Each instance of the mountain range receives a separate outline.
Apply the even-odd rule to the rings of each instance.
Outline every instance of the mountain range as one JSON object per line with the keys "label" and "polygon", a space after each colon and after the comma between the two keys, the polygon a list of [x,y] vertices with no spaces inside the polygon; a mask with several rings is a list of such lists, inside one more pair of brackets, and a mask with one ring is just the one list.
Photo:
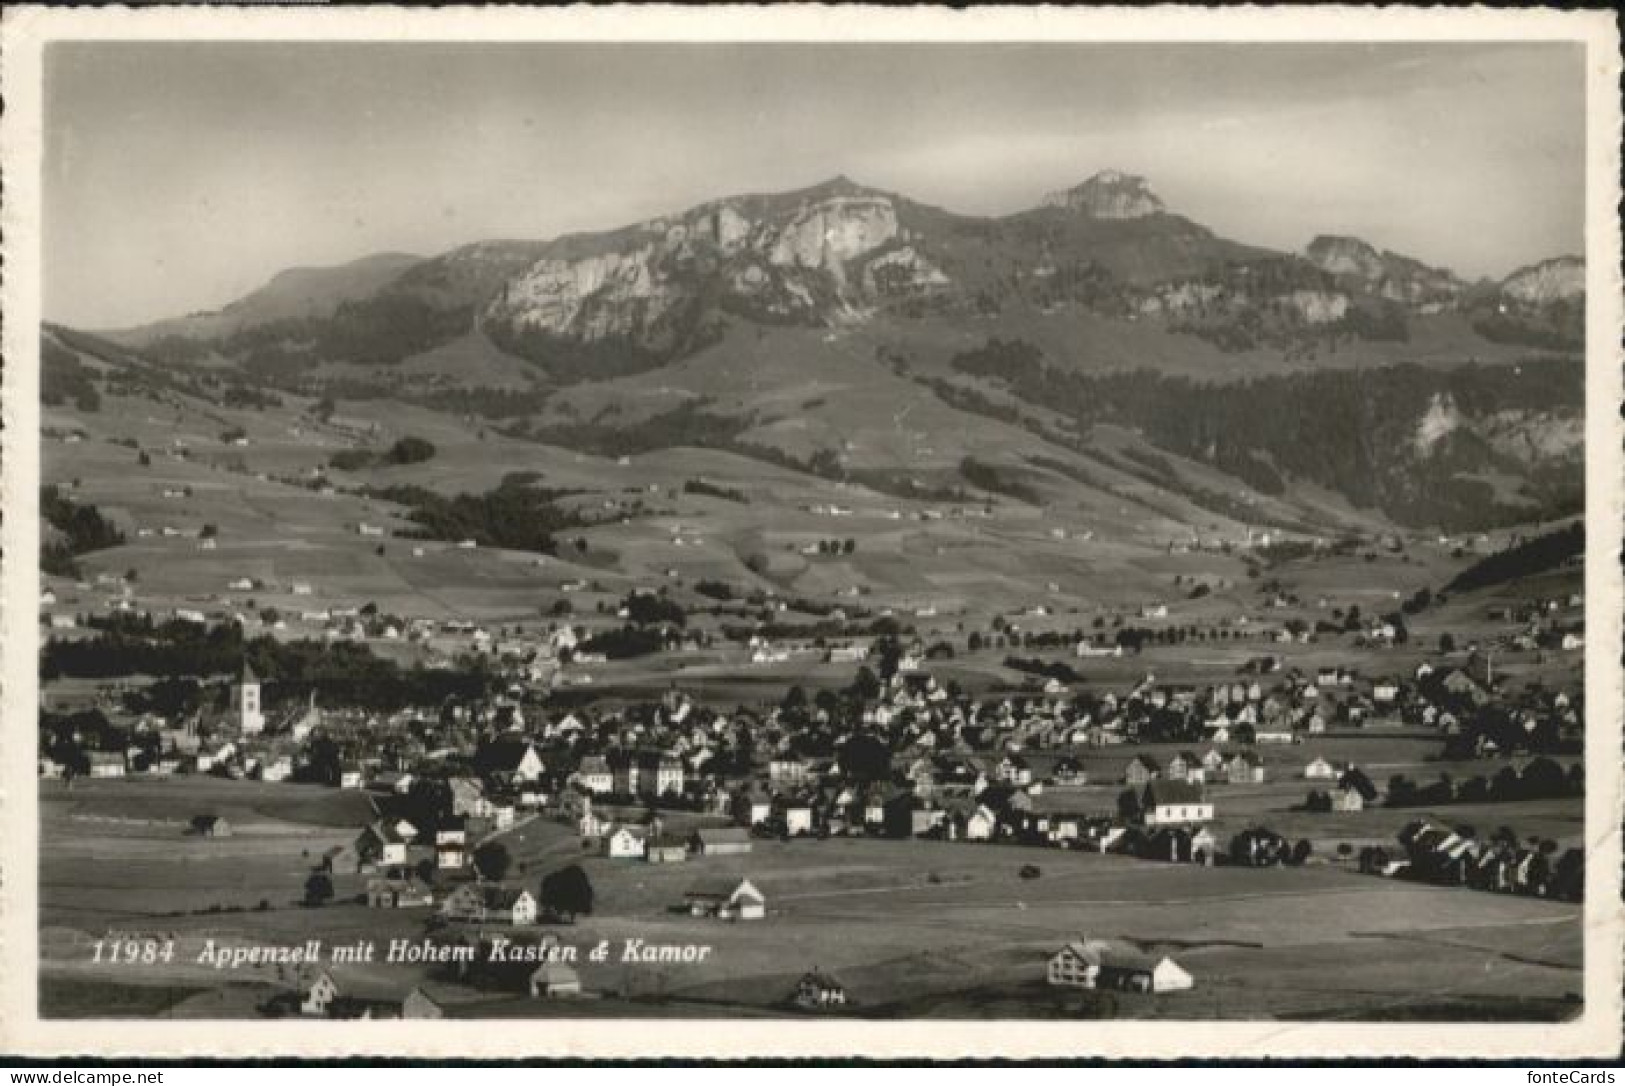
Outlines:
{"label": "mountain range", "polygon": [[[332,268],[294,268],[225,308],[96,336],[130,363],[176,381],[193,379],[305,396],[391,397],[499,416],[512,436],[604,450],[679,444],[723,445],[787,463],[926,477],[972,454],[1000,459],[1012,429],[1077,456],[1088,452],[1097,426],[1123,424],[1160,449],[1213,467],[1265,493],[1315,485],[1404,522],[1455,524],[1543,515],[1575,499],[1585,285],[1582,261],[1565,255],[1480,283],[1352,237],[1324,234],[1295,254],[1227,239],[1169,208],[1144,178],[1109,169],[1026,210],[996,218],[962,215],[838,177],[796,192],[728,197],[618,229],[549,239],[482,241],[427,258],[389,252]],[[903,393],[947,408],[941,427],[904,450],[855,424],[866,404]],[[1398,437],[1396,442],[1280,427],[1254,414],[1317,398]],[[1567,375],[1533,390],[1524,375],[1552,367]],[[1247,396],[1207,394],[1245,380]],[[1116,398],[1122,411],[1110,418],[1098,406]]]}
{"label": "mountain range", "polygon": [[1577,257],[1561,257],[1518,270],[1499,283],[1470,284],[1448,271],[1347,236],[1318,236],[1298,255],[1232,242],[1168,209],[1143,178],[1106,170],[1028,210],[996,219],[959,215],[839,178],[791,193],[730,197],[617,230],[532,242],[480,242],[428,259],[387,252],[332,268],[293,268],[223,310],[155,323],[115,337],[140,346],[175,338],[237,346],[281,331],[296,352],[304,336],[312,361],[329,359],[342,331],[309,326],[395,323],[398,341],[356,345],[355,356],[387,363],[478,328],[514,354],[587,378],[612,369],[649,368],[691,350],[718,319],[730,316],[762,322],[840,327],[882,313],[915,315],[995,312],[1014,305],[1079,307],[1127,319],[1150,317],[1222,338],[1227,327],[1254,325],[1265,343],[1319,326],[1402,319],[1460,308],[1518,307],[1538,311],[1583,295],[1585,269]]}

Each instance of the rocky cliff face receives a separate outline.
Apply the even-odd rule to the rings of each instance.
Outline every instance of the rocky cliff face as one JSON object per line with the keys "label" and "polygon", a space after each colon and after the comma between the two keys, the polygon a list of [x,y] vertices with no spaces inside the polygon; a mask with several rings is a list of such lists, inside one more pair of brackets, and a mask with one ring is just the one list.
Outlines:
{"label": "rocky cliff face", "polygon": [[1379,251],[1361,239],[1347,236],[1323,235],[1315,238],[1306,249],[1305,256],[1312,264],[1343,282],[1380,297],[1409,307],[1438,309],[1454,303],[1466,289],[1466,284],[1447,269],[1431,267],[1411,258],[1389,251]]}
{"label": "rocky cliff face", "polygon": [[1317,266],[1333,275],[1354,277],[1367,282],[1377,282],[1387,273],[1384,261],[1376,249],[1360,239],[1346,236],[1322,235],[1313,239],[1306,249],[1306,257]]}
{"label": "rocky cliff face", "polygon": [[1078,212],[1099,219],[1117,220],[1136,219],[1163,213],[1166,209],[1161,199],[1152,191],[1144,178],[1106,169],[1071,189],[1050,194],[1043,199],[1043,206]]}
{"label": "rocky cliff face", "polygon": [[950,281],[943,271],[907,241],[896,198],[840,182],[821,186],[797,199],[739,198],[701,206],[679,216],[640,224],[603,252],[544,257],[505,285],[483,314],[486,325],[533,330],[553,336],[588,341],[622,338],[646,346],[651,329],[682,308],[704,305],[771,320],[814,323],[852,318],[882,297],[946,286]]}
{"label": "rocky cliff face", "polygon": [[1501,283],[1501,292],[1516,301],[1528,305],[1542,305],[1575,298],[1585,293],[1585,265],[1581,257],[1565,256],[1544,261],[1515,271]]}

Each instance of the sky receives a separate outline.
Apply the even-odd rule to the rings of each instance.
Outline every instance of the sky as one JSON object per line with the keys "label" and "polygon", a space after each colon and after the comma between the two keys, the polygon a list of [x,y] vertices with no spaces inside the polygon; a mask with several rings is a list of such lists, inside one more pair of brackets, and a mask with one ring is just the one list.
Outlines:
{"label": "sky", "polygon": [[432,255],[471,241],[615,228],[728,194],[796,189],[839,175],[961,213],[1009,214],[1108,167],[1142,175],[1172,209],[1234,239],[1297,251],[1318,233],[1350,234],[1476,279],[1584,247],[1584,52],[1569,44],[1295,45],[595,45],[184,43],[56,43],[47,51],[44,183],[44,298],[46,318],[88,328],[117,328],[226,304],[288,267],[335,264],[384,250]]}

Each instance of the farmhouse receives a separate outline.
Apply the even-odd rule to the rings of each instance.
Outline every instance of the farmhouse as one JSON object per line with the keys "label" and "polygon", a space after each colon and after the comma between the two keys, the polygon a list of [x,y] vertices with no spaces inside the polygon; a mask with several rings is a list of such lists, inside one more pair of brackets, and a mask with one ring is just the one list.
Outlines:
{"label": "farmhouse", "polygon": [[200,836],[214,838],[230,837],[232,833],[230,825],[223,817],[215,815],[198,815],[192,819],[190,825],[193,832]]}
{"label": "farmhouse", "polygon": [[806,782],[810,774],[810,767],[807,761],[798,757],[776,757],[769,762],[769,780],[775,785],[798,785]]}
{"label": "farmhouse", "polygon": [[776,802],[775,806],[785,825],[785,832],[792,836],[806,835],[813,831],[813,812],[811,804],[807,800],[782,798]]}
{"label": "farmhouse", "polygon": [[1351,765],[1339,779],[1338,786],[1341,791],[1358,793],[1363,805],[1373,804],[1379,797],[1379,790],[1363,770]]}
{"label": "farmhouse", "polygon": [[1320,780],[1332,780],[1337,776],[1335,769],[1324,757],[1318,756],[1306,765],[1302,773],[1305,779]]}
{"label": "farmhouse", "polygon": [[303,995],[300,1005],[301,1014],[309,1016],[326,1016],[332,1004],[340,996],[338,986],[329,973],[324,971],[317,976]]}
{"label": "farmhouse", "polygon": [[1065,756],[1056,763],[1053,772],[1053,784],[1064,787],[1081,787],[1088,784],[1088,774],[1081,762],[1077,759],[1070,756]]}
{"label": "farmhouse", "polygon": [[765,916],[765,898],[747,878],[736,882],[725,880],[713,880],[697,884],[685,893],[685,898],[692,916],[731,920],[745,920],[760,919]]}
{"label": "farmhouse", "polygon": [[420,988],[414,987],[402,1001],[401,1017],[405,1019],[438,1019],[444,1017],[444,1010],[441,1005]]}
{"label": "farmhouse", "polygon": [[1365,800],[1361,793],[1353,788],[1343,787],[1335,791],[1331,798],[1332,810],[1339,812],[1358,812],[1364,810]]}
{"label": "farmhouse", "polygon": [[1146,755],[1139,755],[1128,764],[1123,775],[1123,782],[1130,785],[1143,785],[1161,777],[1161,769],[1155,761]]}
{"label": "farmhouse", "polygon": [[449,920],[476,923],[502,922],[520,926],[533,924],[537,916],[537,901],[527,890],[465,883],[448,894],[441,906],[440,914]]}
{"label": "farmhouse", "polygon": [[623,858],[642,858],[645,854],[646,841],[644,831],[638,828],[627,826],[621,826],[602,838],[604,853],[607,857],[614,859]]}
{"label": "farmhouse", "polygon": [[611,792],[614,787],[614,778],[607,760],[603,756],[595,755],[583,759],[577,771],[577,779],[581,786],[591,793],[602,794]]}
{"label": "farmhouse", "polygon": [[92,778],[121,778],[125,776],[126,764],[125,754],[118,752],[92,751],[87,754],[89,774]]}
{"label": "farmhouse", "polygon": [[687,842],[680,837],[665,835],[650,837],[645,846],[645,859],[651,863],[677,863],[686,861],[688,854]]}
{"label": "farmhouse", "polygon": [[366,893],[368,907],[387,909],[425,907],[433,905],[433,891],[426,885],[410,879],[373,879],[368,881]]}
{"label": "farmhouse", "polygon": [[697,829],[690,838],[690,844],[694,852],[703,856],[741,854],[751,852],[752,842],[748,831],[741,828],[726,827],[724,828],[705,828]]}
{"label": "farmhouse", "polygon": [[354,850],[362,866],[372,865],[389,867],[404,865],[407,861],[407,842],[394,826],[380,820],[367,826],[354,842]]}
{"label": "farmhouse", "polygon": [[1141,801],[1141,817],[1145,826],[1181,825],[1208,822],[1214,818],[1213,804],[1205,798],[1200,787],[1189,782],[1169,781],[1153,781],[1145,787]]}
{"label": "farmhouse", "polygon": [[529,988],[531,999],[553,999],[577,997],[583,993],[579,974],[574,968],[561,962],[546,962],[538,967],[529,977]]}
{"label": "farmhouse", "polygon": [[475,766],[483,775],[507,781],[526,783],[536,781],[543,773],[545,766],[534,745],[523,739],[504,739],[482,746],[475,754]]}
{"label": "farmhouse", "polygon": [[1189,751],[1181,751],[1173,756],[1169,761],[1166,773],[1167,780],[1184,781],[1192,780],[1192,773],[1196,774],[1195,781],[1201,781],[1205,768],[1197,755]]}
{"label": "farmhouse", "polygon": [[1251,751],[1242,751],[1233,756],[1226,765],[1226,772],[1230,784],[1246,784],[1263,783],[1265,779],[1265,768],[1261,759]]}
{"label": "farmhouse", "polygon": [[997,815],[985,805],[979,805],[967,816],[960,816],[955,820],[963,826],[962,833],[963,839],[971,841],[989,840],[994,836],[998,823]]}
{"label": "farmhouse", "polygon": [[1165,992],[1191,989],[1194,985],[1193,977],[1168,956],[1156,958],[1115,942],[1080,938],[1068,943],[1050,959],[1046,976],[1052,986],[1144,992]]}
{"label": "farmhouse", "polygon": [[793,1005],[806,1010],[817,1010],[847,1005],[847,992],[838,980],[826,973],[815,970],[804,975],[798,982],[791,998]]}

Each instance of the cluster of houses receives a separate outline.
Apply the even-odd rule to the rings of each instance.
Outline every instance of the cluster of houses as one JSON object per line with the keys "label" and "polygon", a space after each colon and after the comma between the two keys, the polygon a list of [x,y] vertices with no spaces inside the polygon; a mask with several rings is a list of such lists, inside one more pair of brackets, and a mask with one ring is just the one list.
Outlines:
{"label": "cluster of houses", "polygon": [[[297,991],[266,1007],[272,1014],[284,1011],[306,1017],[353,1019],[440,1019],[447,1016],[448,1008],[456,1006],[432,985],[415,986],[400,998],[376,983],[357,978],[336,979],[333,971],[320,971]],[[802,976],[787,996],[788,1005],[801,1011],[826,1013],[843,1011],[852,1005],[846,987],[828,971],[815,968]],[[521,977],[531,999],[540,1000],[572,1000],[586,996],[579,970],[566,962],[547,960]]]}
{"label": "cluster of houses", "polygon": [[[382,906],[422,903],[424,890],[388,873],[450,877],[468,869],[478,842],[537,816],[565,820],[604,857],[661,864],[750,851],[754,838],[852,834],[1009,842],[1092,849],[1200,862],[1221,854],[1205,828],[1217,816],[1210,786],[1258,785],[1270,778],[1269,749],[1337,728],[1407,726],[1452,736],[1489,709],[1530,735],[1568,735],[1582,727],[1581,706],[1563,691],[1527,690],[1510,699],[1463,669],[1422,663],[1407,678],[1367,680],[1344,668],[1284,672],[1201,686],[1161,683],[1151,674],[1125,691],[1090,691],[1051,681],[1041,693],[975,699],[941,683],[906,649],[892,655],[898,665],[859,698],[791,698],[774,709],[717,711],[674,689],[650,704],[542,713],[533,707],[519,673],[507,693],[482,703],[453,703],[386,714],[297,703],[269,712],[258,676],[245,663],[223,711],[209,709],[175,722],[148,716],[133,723],[123,750],[90,749],[75,770],[97,777],[195,772],[273,781],[302,780],[367,791],[380,814],[330,866],[381,874],[368,899]],[[1363,771],[1316,758],[1303,769],[1313,808],[1356,812],[1379,797]],[[1161,758],[1125,751],[1121,776],[1092,783],[1127,786],[1112,810],[1065,802],[1067,794],[1091,785],[1082,757],[1098,762],[1102,748],[1190,742]],[[670,835],[658,817],[626,821],[627,807],[689,811],[731,823]],[[520,916],[532,906],[518,900],[467,902],[468,914]],[[62,775],[71,767],[55,753],[41,759],[42,775]],[[572,648],[565,626],[553,651]]]}
{"label": "cluster of houses", "polygon": [[1467,827],[1450,828],[1425,819],[1409,823],[1398,835],[1399,855],[1394,855],[1381,848],[1371,848],[1361,855],[1361,867],[1371,873],[1444,885],[1458,885],[1477,890],[1538,896],[1568,901],[1581,901],[1584,893],[1585,857],[1584,849],[1575,846],[1561,851],[1553,841],[1522,840],[1505,828],[1488,837],[1480,837]]}

